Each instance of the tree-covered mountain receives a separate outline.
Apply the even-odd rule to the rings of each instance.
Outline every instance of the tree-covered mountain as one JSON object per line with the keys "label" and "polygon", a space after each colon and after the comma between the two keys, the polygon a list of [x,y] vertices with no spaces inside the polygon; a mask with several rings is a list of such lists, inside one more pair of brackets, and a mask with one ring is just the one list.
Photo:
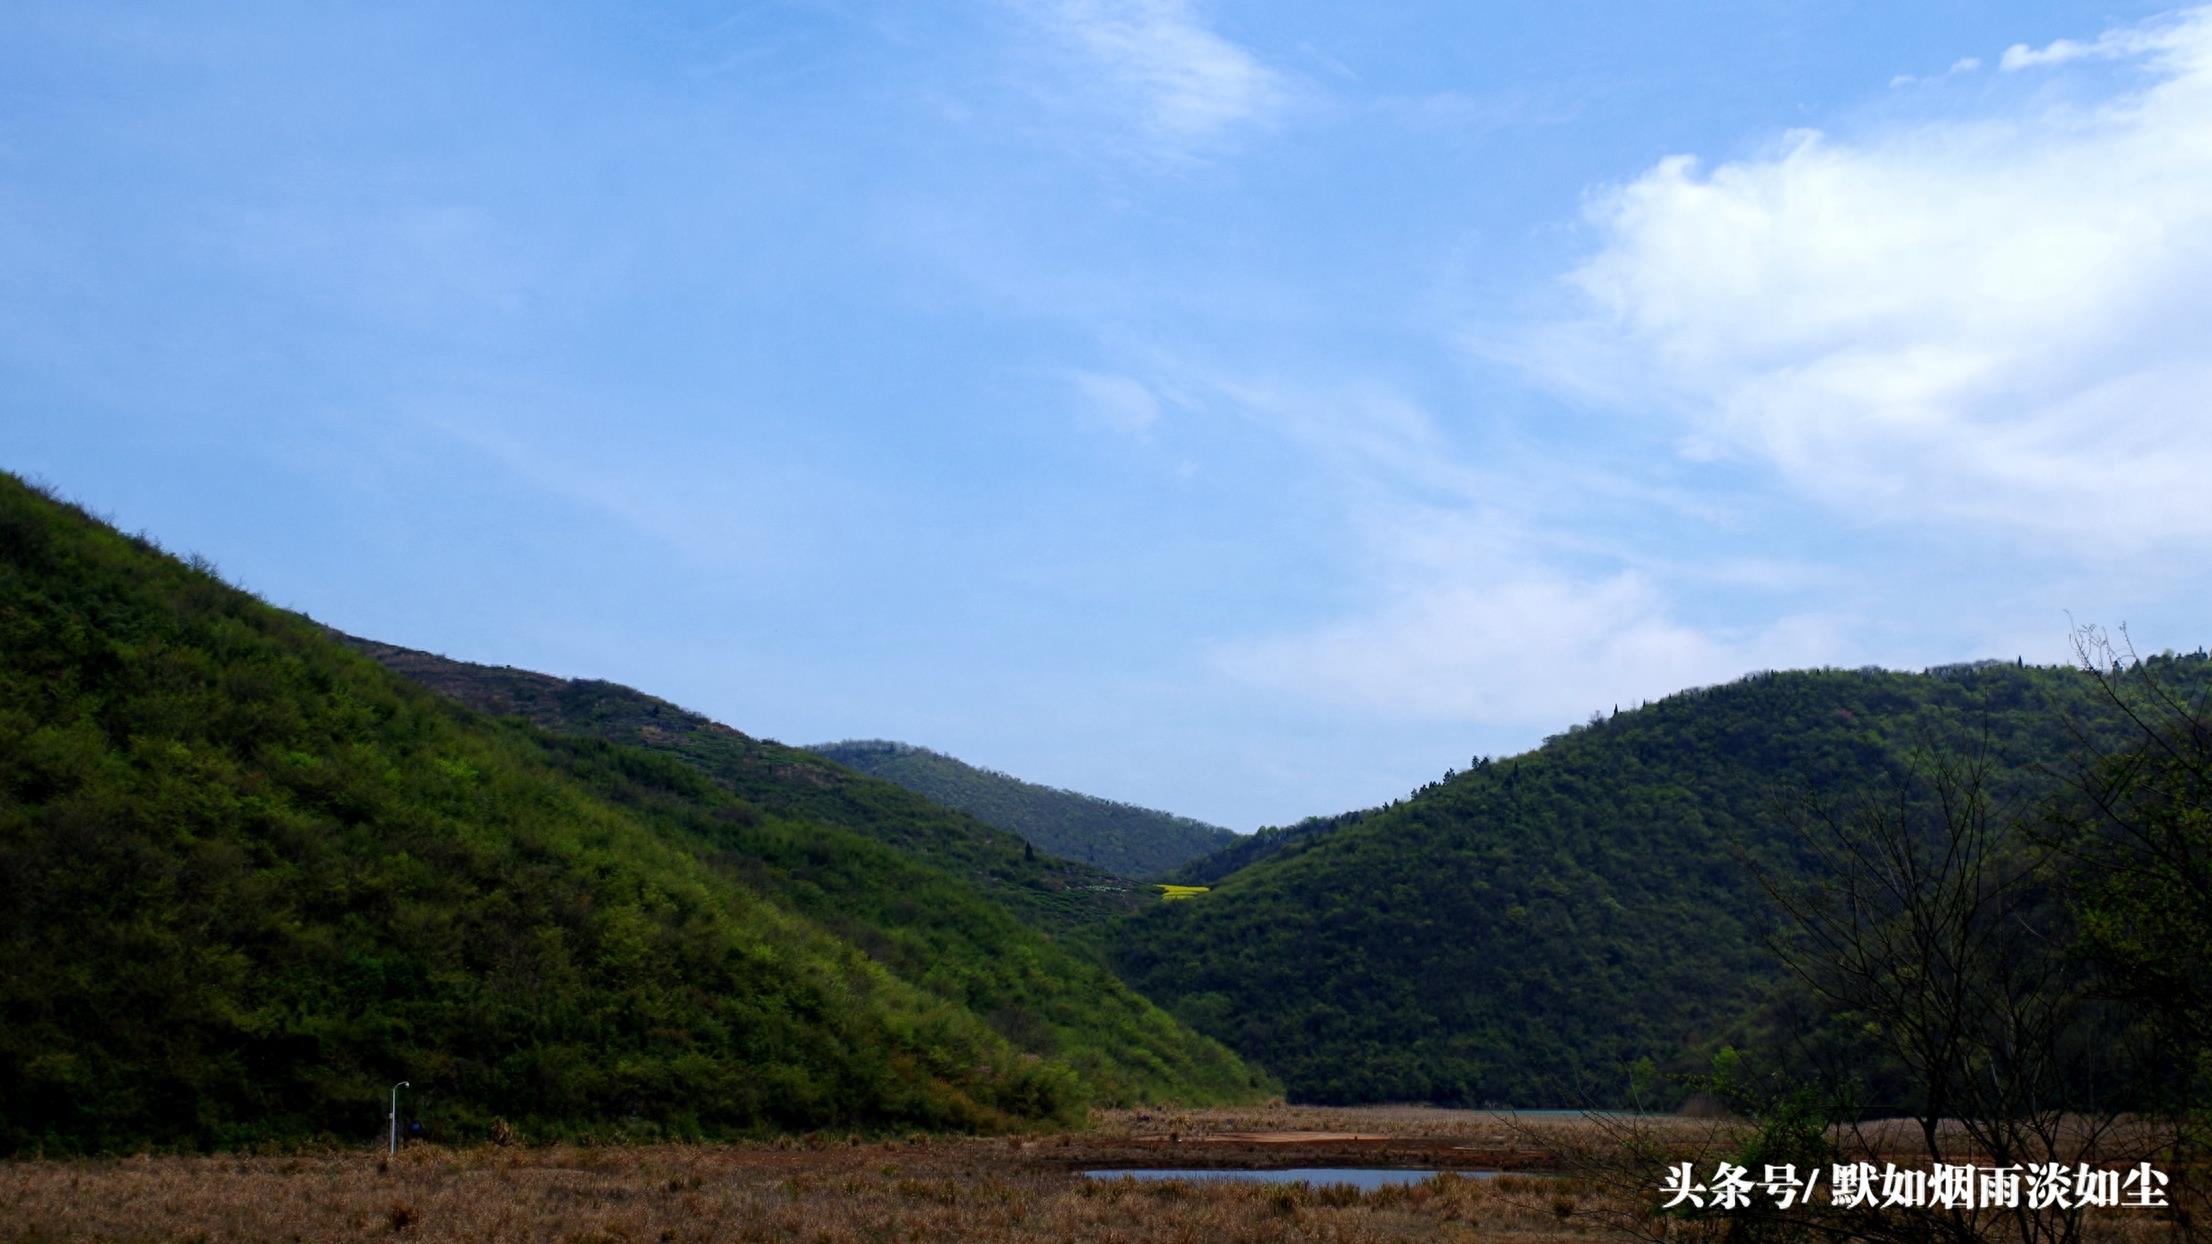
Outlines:
{"label": "tree-covered mountain", "polygon": [[839,826],[878,841],[963,879],[1031,923],[1049,928],[1078,929],[1149,904],[1150,895],[1104,869],[1028,850],[1020,835],[886,781],[826,760],[813,752],[751,736],[661,699],[619,684],[591,679],[566,679],[514,667],[483,665],[334,632],[334,636],[402,675],[488,714],[523,718],[548,730],[657,751],[679,758],[737,796],[775,814]]}
{"label": "tree-covered mountain", "polygon": [[563,752],[623,757],[615,778],[603,763],[577,774],[624,805],[678,811],[733,796],[783,822],[774,829],[723,829],[741,849],[720,855],[766,892],[858,945],[897,974],[975,1011],[1030,1053],[1056,1056],[1083,1073],[1082,1089],[1096,1102],[1235,1099],[1272,1087],[1262,1074],[1238,1066],[1223,1048],[1177,1025],[1103,965],[1091,936],[1109,917],[1153,904],[1156,897],[1100,870],[1030,851],[1018,837],[906,790],[772,741],[759,739],[626,686],[473,663],[329,632],[394,671],[488,714],[525,720],[555,735]]}
{"label": "tree-covered mountain", "polygon": [[[1813,863],[1791,821],[1795,797],[1881,790],[1899,775],[1914,749],[1983,750],[1995,764],[2000,795],[2027,805],[2077,763],[2074,732],[2108,727],[2112,709],[2081,671],[1983,663],[1916,675],[1872,670],[1771,673],[1685,694],[1573,729],[1524,756],[1474,765],[1336,828],[1286,837],[1275,852],[1218,881],[1211,893],[1142,912],[1119,928],[1115,954],[1125,974],[1177,1014],[1278,1074],[1295,1099],[1328,1102],[1405,1100],[1542,1105],[1624,1102],[1632,1063],[1644,1055],[1665,1064],[1743,1024],[1777,970],[1763,943],[1773,910],[1756,876],[1800,877]],[[2169,679],[2199,695],[2212,683],[2212,662],[2173,660]]]}
{"label": "tree-covered mountain", "polygon": [[396,676],[299,616],[278,609],[7,477],[0,477],[0,963],[0,1150],[213,1144],[376,1131],[390,1083],[411,1080],[417,1110],[453,1136],[501,1118],[544,1132],[705,1135],[830,1126],[1000,1128],[1073,1118],[1093,1100],[1246,1097],[1264,1087],[1235,1057],[1170,1020],[1080,953],[1061,945],[941,867],[850,829],[756,804],[676,758],[484,715]]}
{"label": "tree-covered mountain", "polygon": [[1126,878],[1148,878],[1168,873],[1197,858],[1227,848],[1241,839],[1235,832],[1186,817],[1029,782],[918,746],[879,740],[858,740],[811,746],[809,750],[852,769],[881,778],[1017,835],[1052,855],[1082,861]]}

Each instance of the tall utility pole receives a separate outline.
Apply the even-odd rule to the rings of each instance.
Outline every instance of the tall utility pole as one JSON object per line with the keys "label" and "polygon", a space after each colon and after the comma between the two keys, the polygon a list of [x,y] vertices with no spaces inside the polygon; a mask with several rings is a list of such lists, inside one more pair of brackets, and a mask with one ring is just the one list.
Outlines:
{"label": "tall utility pole", "polygon": [[389,1153],[396,1155],[398,1134],[397,1115],[397,1097],[400,1089],[412,1086],[409,1082],[403,1081],[392,1086],[389,1120],[390,1127],[389,1140]]}

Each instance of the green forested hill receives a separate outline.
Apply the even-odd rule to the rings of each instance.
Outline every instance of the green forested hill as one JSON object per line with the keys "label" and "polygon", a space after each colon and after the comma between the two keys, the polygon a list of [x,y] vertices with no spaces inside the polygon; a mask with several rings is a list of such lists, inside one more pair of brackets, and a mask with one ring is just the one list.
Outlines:
{"label": "green forested hill", "polygon": [[[1762,674],[1580,727],[1517,759],[1484,762],[1330,831],[1298,835],[1200,897],[1143,912],[1119,929],[1116,956],[1126,975],[1181,1016],[1279,1074],[1295,1099],[1331,1102],[1422,1100],[1558,1105],[1622,1102],[1632,1061],[1647,1054],[1663,1064],[1742,1021],[1774,970],[1761,942],[1770,909],[1753,865],[1787,875],[1804,867],[1787,808],[1794,794],[1880,787],[1915,746],[1988,748],[2007,795],[2028,801],[2071,763],[2068,720],[2094,724],[2104,709],[2089,677],[2076,671],[1988,664],[1915,675],[1875,671]],[[2200,692],[2212,678],[2203,659],[2179,659],[2169,677]]]}
{"label": "green forested hill", "polygon": [[827,761],[812,752],[757,738],[624,685],[589,679],[565,679],[526,670],[472,663],[356,637],[337,636],[398,673],[490,714],[523,718],[552,731],[664,752],[690,764],[726,790],[769,812],[842,827],[886,844],[969,882],[1009,910],[1045,928],[1080,928],[1148,904],[1151,896],[1100,868],[1026,850],[1021,837],[889,782]]}
{"label": "green forested hill", "polygon": [[1126,878],[1148,878],[1169,872],[1197,858],[1233,846],[1241,837],[1227,829],[1172,814],[1033,783],[971,765],[929,749],[894,742],[867,740],[817,745],[808,749],[845,766],[881,778],[1016,834],[1053,855],[1086,862]]}
{"label": "green forested hill", "polygon": [[[462,1136],[501,1116],[537,1133],[719,1134],[779,1127],[886,1126],[993,1128],[1071,1117],[1096,1096],[1226,1097],[1253,1092],[1251,1073],[1120,986],[939,869],[845,829],[763,809],[668,758],[483,716],[394,676],[314,626],[0,476],[0,963],[0,1150],[223,1143],[377,1131],[389,1083],[408,1078],[431,1125]],[[960,910],[972,927],[907,920],[908,906]]]}
{"label": "green forested hill", "polygon": [[339,637],[387,667],[479,710],[528,721],[559,736],[550,746],[580,760],[576,776],[627,807],[692,820],[735,796],[747,811],[741,819],[721,814],[709,830],[721,849],[715,858],[767,893],[859,945],[899,975],[972,1010],[1026,1051],[1053,1056],[1080,1071],[1086,1097],[1097,1102],[1231,1100],[1273,1087],[1218,1045],[1184,1028],[1120,980],[1100,961],[1088,935],[1106,919],[1156,900],[1110,874],[1027,850],[1020,839],[890,783],[855,773],[806,752],[761,740],[623,685],[469,663],[353,637]]}

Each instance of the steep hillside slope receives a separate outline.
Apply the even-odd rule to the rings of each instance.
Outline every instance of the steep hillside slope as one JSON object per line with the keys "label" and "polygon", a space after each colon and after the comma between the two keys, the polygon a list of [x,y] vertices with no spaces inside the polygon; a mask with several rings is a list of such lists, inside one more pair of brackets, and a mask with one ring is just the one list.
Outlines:
{"label": "steep hillside slope", "polygon": [[[945,980],[913,980],[911,961],[937,952],[899,944],[891,896],[854,892],[845,937],[800,910],[803,885],[827,894],[893,874],[865,861],[897,853],[846,831],[772,816],[662,758],[486,718],[397,678],[299,619],[0,476],[0,963],[0,1151],[373,1133],[390,1083],[412,1080],[417,1110],[454,1135],[504,1117],[538,1133],[719,1134],[783,1127],[866,1126],[997,1128],[1072,1117],[1110,1080],[1116,1093],[1251,1091],[1236,1061],[1127,994],[1098,1011],[1054,981],[1056,946],[1002,913],[940,960]],[[941,873],[898,858],[922,902],[969,893]]]}
{"label": "steep hillside slope", "polygon": [[[1787,806],[1800,791],[1838,792],[1884,784],[1915,745],[1984,746],[2000,764],[2007,794],[2024,801],[2046,785],[2038,765],[2067,766],[2069,717],[2092,723],[2103,709],[2086,676],[2070,670],[1981,665],[1929,675],[1833,671],[1769,674],[1677,697],[1567,733],[1527,756],[1477,765],[1332,831],[1307,835],[1222,880],[1210,894],[1142,913],[1120,929],[1115,954],[1126,975],[1181,1016],[1280,1074],[1295,1099],[1342,1102],[1406,1099],[1544,1105],[1622,1102],[1632,1061],[1647,1054],[1663,1063],[1742,1020],[1772,970],[1760,940],[1770,911],[1753,871],[1803,869]],[[2182,659],[2173,676],[2202,689],[2209,663]]]}
{"label": "steep hillside slope", "polygon": [[389,668],[481,711],[526,721],[559,737],[547,741],[596,792],[631,809],[688,823],[731,801],[743,810],[692,828],[715,841],[717,863],[742,874],[754,887],[848,939],[903,978],[978,1014],[1028,1053],[1054,1058],[1079,1072],[1078,1092],[1095,1103],[1236,1101],[1274,1089],[1266,1077],[1170,1017],[1114,975],[1086,936],[1107,917],[1156,900],[1108,874],[1026,850],[1020,839],[897,787],[734,729],[621,685],[463,662],[355,637],[336,636]]}
{"label": "steep hillside slope", "polygon": [[619,684],[589,679],[566,679],[512,667],[479,664],[330,632],[392,670],[487,714],[522,718],[551,731],[663,752],[684,760],[732,793],[769,812],[847,828],[962,878],[1035,925],[1060,928],[1085,926],[1149,904],[1150,896],[1102,869],[1029,851],[1018,835],[927,799],[902,786],[853,771],[807,751],[754,737],[663,700]]}
{"label": "steep hillside slope", "polygon": [[1156,877],[1241,840],[1233,831],[1177,815],[1023,781],[1006,774],[974,766],[932,750],[896,742],[869,740],[816,745],[807,749],[850,768],[886,780],[1024,838],[1038,849],[1130,878]]}

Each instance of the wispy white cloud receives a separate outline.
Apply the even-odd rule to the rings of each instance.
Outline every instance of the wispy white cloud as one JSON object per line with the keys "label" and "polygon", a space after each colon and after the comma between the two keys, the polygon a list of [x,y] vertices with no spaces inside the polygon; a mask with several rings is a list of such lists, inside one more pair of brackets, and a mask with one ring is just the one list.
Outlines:
{"label": "wispy white cloud", "polygon": [[1288,78],[1252,52],[1209,28],[1192,0],[1051,0],[1024,8],[1081,73],[1054,83],[1056,92],[1088,86],[1105,109],[1125,119],[1157,154],[1187,156],[1236,128],[1269,120],[1293,98]]}
{"label": "wispy white cloud", "polygon": [[1430,411],[1388,385],[1365,380],[1310,380],[1290,383],[1280,379],[1216,373],[1202,377],[1197,386],[1237,413],[1260,420],[1270,430],[1299,444],[1350,486],[1355,496],[1382,492],[1395,495],[1415,489],[1432,496],[1471,501],[1487,492],[1488,477],[1458,460]]}
{"label": "wispy white cloud", "polygon": [[1666,495],[1666,489],[1613,477],[1589,456],[1555,446],[1539,459],[1513,462],[1473,460],[1430,409],[1386,384],[1288,381],[1183,370],[1174,382],[1216,413],[1234,413],[1302,448],[1333,485],[1327,490],[1352,538],[1346,573],[1348,603],[1320,620],[1247,635],[1213,646],[1213,666],[1236,682],[1381,720],[1458,722],[1518,731],[1556,727],[1600,707],[1732,678],[1754,668],[1810,665],[1843,658],[1841,621],[1808,613],[1741,627],[1714,627],[1688,620],[1682,607],[1687,590],[1722,585],[1756,594],[1793,589],[1810,572],[1749,557],[1716,556],[1689,567],[1649,557],[1581,526],[1589,507],[1614,505],[1626,490],[1639,510],[1693,514],[1712,502]]}
{"label": "wispy white cloud", "polygon": [[2212,477],[2212,424],[2202,404],[2212,373],[2203,344],[2212,325],[2212,10],[2201,9],[2079,43],[2008,52],[2008,70],[2096,57],[2136,57],[2144,74],[2093,105],[2048,103],[2041,95],[2006,114],[1922,121],[1851,141],[1798,132],[1771,154],[1704,169],[1694,157],[1674,156],[1589,207],[1600,245],[1565,281],[1579,311],[1493,347],[1580,399],[1675,419],[1685,456],[1729,456],[1770,464],[1796,487],[1859,520],[1963,522],[2017,540],[2101,557],[2116,549],[2212,545],[2212,507],[2203,504],[2203,480]]}
{"label": "wispy white cloud", "polygon": [[1071,379],[1088,415],[1114,430],[1139,439],[1147,439],[1163,413],[1160,398],[1144,383],[1126,376],[1078,369],[1071,373]]}
{"label": "wispy white cloud", "polygon": [[2022,42],[2007,48],[2000,59],[2000,68],[2007,72],[2060,65],[2079,60],[2111,60],[2186,49],[2192,41],[2201,40],[2201,32],[2192,31],[2202,20],[2200,13],[2165,16],[2145,23],[2112,28],[2088,43],[2062,37],[2038,49]]}
{"label": "wispy white cloud", "polygon": [[[734,447],[669,442],[652,435],[611,436],[609,422],[575,410],[575,397],[546,388],[501,388],[498,402],[427,397],[390,416],[535,490],[602,514],[710,573],[739,568],[755,574],[804,564],[812,555],[812,534],[861,504],[850,485],[785,459],[770,463]],[[540,416],[524,425],[483,415],[477,405],[533,410]],[[557,409],[569,418],[544,417]]]}
{"label": "wispy white cloud", "polygon": [[1841,659],[1845,649],[1838,620],[1807,614],[1742,628],[1704,628],[1684,621],[1668,587],[1634,568],[1578,573],[1545,556],[1547,541],[1507,515],[1466,510],[1406,509],[1375,516],[1368,524],[1370,555],[1379,571],[1365,607],[1316,627],[1223,647],[1216,655],[1223,670],[1245,681],[1385,718],[1444,720],[1523,728],[1555,727],[1586,713],[1728,679],[1758,668],[1803,666]]}
{"label": "wispy white cloud", "polygon": [[1896,88],[1927,82],[1938,82],[1944,79],[1977,72],[1983,67],[1983,61],[1977,57],[1965,57],[1955,60],[1943,74],[1931,75],[1899,74],[1891,79],[1890,86]]}

